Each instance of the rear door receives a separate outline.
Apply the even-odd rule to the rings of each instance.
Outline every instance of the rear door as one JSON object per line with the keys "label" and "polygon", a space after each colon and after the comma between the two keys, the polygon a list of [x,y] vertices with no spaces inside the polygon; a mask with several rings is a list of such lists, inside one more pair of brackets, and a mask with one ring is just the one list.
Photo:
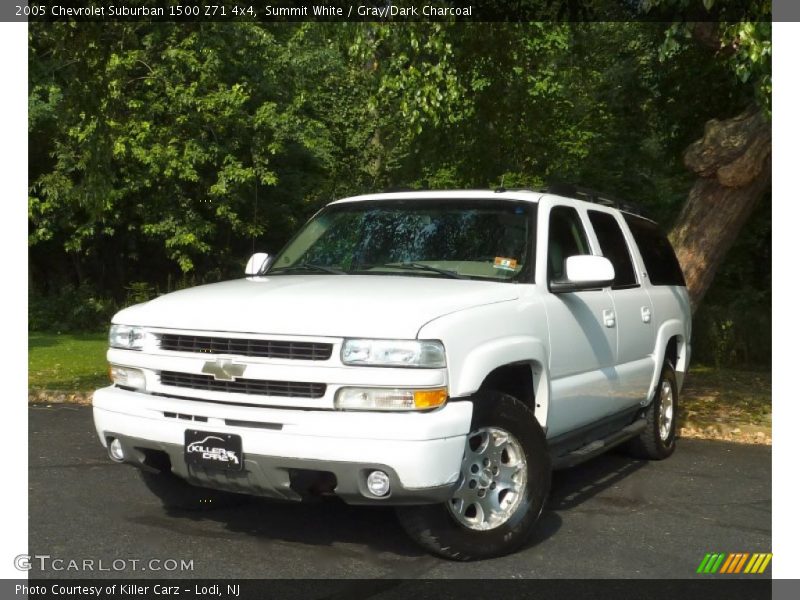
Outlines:
{"label": "rear door", "polygon": [[614,307],[614,314],[618,330],[616,368],[613,392],[619,410],[636,405],[646,397],[655,367],[653,354],[655,338],[652,302],[640,279],[641,270],[636,268],[631,248],[632,240],[628,239],[619,213],[597,209],[588,209],[588,216],[601,253],[612,262],[615,270],[615,280],[610,292]]}

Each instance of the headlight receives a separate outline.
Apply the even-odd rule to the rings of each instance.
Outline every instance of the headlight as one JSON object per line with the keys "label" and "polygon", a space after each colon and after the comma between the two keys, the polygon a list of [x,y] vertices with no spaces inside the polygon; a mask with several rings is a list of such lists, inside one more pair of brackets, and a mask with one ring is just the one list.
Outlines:
{"label": "headlight", "polygon": [[346,339],[342,347],[341,359],[344,364],[353,365],[436,368],[446,367],[444,347],[441,342],[432,340],[383,340],[361,339]]}
{"label": "headlight", "polygon": [[123,325],[111,325],[109,333],[109,345],[113,348],[140,350],[144,346],[145,334],[144,329],[140,327],[134,327]]}
{"label": "headlight", "polygon": [[334,402],[335,408],[342,410],[362,410],[395,411],[424,410],[435,408],[444,404],[447,399],[447,393],[445,388],[421,389],[344,387],[337,391]]}
{"label": "headlight", "polygon": [[113,383],[119,386],[143,391],[146,387],[146,381],[145,376],[142,370],[134,368],[118,366],[113,364],[109,366],[109,376]]}

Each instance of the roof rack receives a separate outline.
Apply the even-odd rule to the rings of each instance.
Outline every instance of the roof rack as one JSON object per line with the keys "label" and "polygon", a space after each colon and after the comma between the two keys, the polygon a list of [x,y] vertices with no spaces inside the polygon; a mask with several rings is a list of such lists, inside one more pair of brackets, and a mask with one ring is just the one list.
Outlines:
{"label": "roof rack", "polygon": [[542,190],[544,192],[586,201],[605,206],[616,208],[623,211],[637,215],[644,216],[642,208],[637,204],[626,201],[609,194],[595,190],[570,184],[558,183],[560,184],[553,184]]}
{"label": "roof rack", "polygon": [[513,187],[507,188],[502,186],[494,189],[494,193],[517,192],[526,192],[533,193],[540,192],[540,190],[530,189],[532,188],[517,187]]}

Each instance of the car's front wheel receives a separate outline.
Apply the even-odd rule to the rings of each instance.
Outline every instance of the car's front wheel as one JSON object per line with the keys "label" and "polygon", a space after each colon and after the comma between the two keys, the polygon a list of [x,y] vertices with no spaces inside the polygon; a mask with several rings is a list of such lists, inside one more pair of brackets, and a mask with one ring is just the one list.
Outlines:
{"label": "car's front wheel", "polygon": [[510,553],[520,547],[530,536],[542,510],[549,491],[551,471],[545,436],[531,409],[517,399],[502,393],[486,392],[475,403],[471,430],[467,437],[458,482],[451,498],[445,504],[398,508],[398,516],[404,528],[416,541],[432,552],[452,560],[469,560],[493,557]]}

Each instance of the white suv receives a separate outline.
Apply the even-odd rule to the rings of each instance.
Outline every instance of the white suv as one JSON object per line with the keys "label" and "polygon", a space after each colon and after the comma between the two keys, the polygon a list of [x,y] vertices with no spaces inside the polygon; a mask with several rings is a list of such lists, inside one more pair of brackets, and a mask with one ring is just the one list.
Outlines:
{"label": "white suv", "polygon": [[501,190],[392,193],[347,198],[326,206],[273,258],[257,253],[248,264],[246,278],[183,290],[120,311],[112,321],[108,357],[113,385],[94,392],[95,427],[112,460],[138,466],[146,483],[167,505],[188,508],[227,504],[247,494],[296,501],[315,495],[334,495],[349,503],[394,505],[407,532],[426,548],[447,558],[465,560],[501,555],[519,547],[532,531],[549,493],[551,469],[573,465],[624,442],[639,456],[662,460],[674,451],[678,395],[690,357],[690,307],[682,273],[669,243],[654,223],[589,192],[563,187],[561,193]]}

